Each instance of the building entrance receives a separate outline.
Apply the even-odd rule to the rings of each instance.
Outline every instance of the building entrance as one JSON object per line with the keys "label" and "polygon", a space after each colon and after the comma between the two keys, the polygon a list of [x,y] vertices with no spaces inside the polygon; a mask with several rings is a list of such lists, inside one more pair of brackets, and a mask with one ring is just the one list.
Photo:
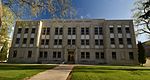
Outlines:
{"label": "building entrance", "polygon": [[68,51],[68,63],[74,63],[75,59],[74,61],[74,51]]}

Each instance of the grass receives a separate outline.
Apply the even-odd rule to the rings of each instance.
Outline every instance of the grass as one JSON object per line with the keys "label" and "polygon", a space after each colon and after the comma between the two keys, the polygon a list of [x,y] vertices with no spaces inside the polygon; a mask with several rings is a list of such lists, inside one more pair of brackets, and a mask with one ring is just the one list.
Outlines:
{"label": "grass", "polygon": [[26,64],[28,65],[22,64],[0,64],[0,80],[18,80],[28,77],[30,77],[36,74],[45,70],[50,69],[56,66],[57,65],[38,65],[32,64],[34,65],[30,64]]}
{"label": "grass", "polygon": [[72,74],[71,80],[150,80],[150,67],[141,67],[125,66],[76,66],[73,71]]}

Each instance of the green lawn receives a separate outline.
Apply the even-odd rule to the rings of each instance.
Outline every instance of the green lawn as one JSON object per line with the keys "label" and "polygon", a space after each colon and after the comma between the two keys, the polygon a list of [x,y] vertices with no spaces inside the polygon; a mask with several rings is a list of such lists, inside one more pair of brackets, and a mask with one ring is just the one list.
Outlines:
{"label": "green lawn", "polygon": [[54,65],[40,65],[32,64],[34,65],[30,64],[25,64],[27,65],[23,64],[0,64],[0,80],[18,80],[22,79],[26,77],[30,77],[42,71],[53,68],[54,67],[56,66]]}
{"label": "green lawn", "polygon": [[78,66],[74,67],[74,71],[73,69],[71,80],[150,80],[150,67],[141,67],[125,66]]}

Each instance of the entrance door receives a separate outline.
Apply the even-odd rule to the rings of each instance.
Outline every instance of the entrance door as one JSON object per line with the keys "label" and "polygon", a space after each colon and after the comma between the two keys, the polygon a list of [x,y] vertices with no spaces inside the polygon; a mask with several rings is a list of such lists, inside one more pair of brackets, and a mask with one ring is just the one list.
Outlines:
{"label": "entrance door", "polygon": [[69,51],[68,54],[68,63],[74,63],[74,52],[73,51]]}

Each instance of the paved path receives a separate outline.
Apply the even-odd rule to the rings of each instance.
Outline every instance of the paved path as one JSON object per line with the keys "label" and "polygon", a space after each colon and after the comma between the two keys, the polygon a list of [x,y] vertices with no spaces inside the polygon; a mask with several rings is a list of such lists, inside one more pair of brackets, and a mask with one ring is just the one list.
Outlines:
{"label": "paved path", "polygon": [[29,79],[27,80],[66,80],[70,72],[72,71],[73,65],[62,65],[62,64],[52,69],[48,70],[47,70],[36,75],[35,75]]}

